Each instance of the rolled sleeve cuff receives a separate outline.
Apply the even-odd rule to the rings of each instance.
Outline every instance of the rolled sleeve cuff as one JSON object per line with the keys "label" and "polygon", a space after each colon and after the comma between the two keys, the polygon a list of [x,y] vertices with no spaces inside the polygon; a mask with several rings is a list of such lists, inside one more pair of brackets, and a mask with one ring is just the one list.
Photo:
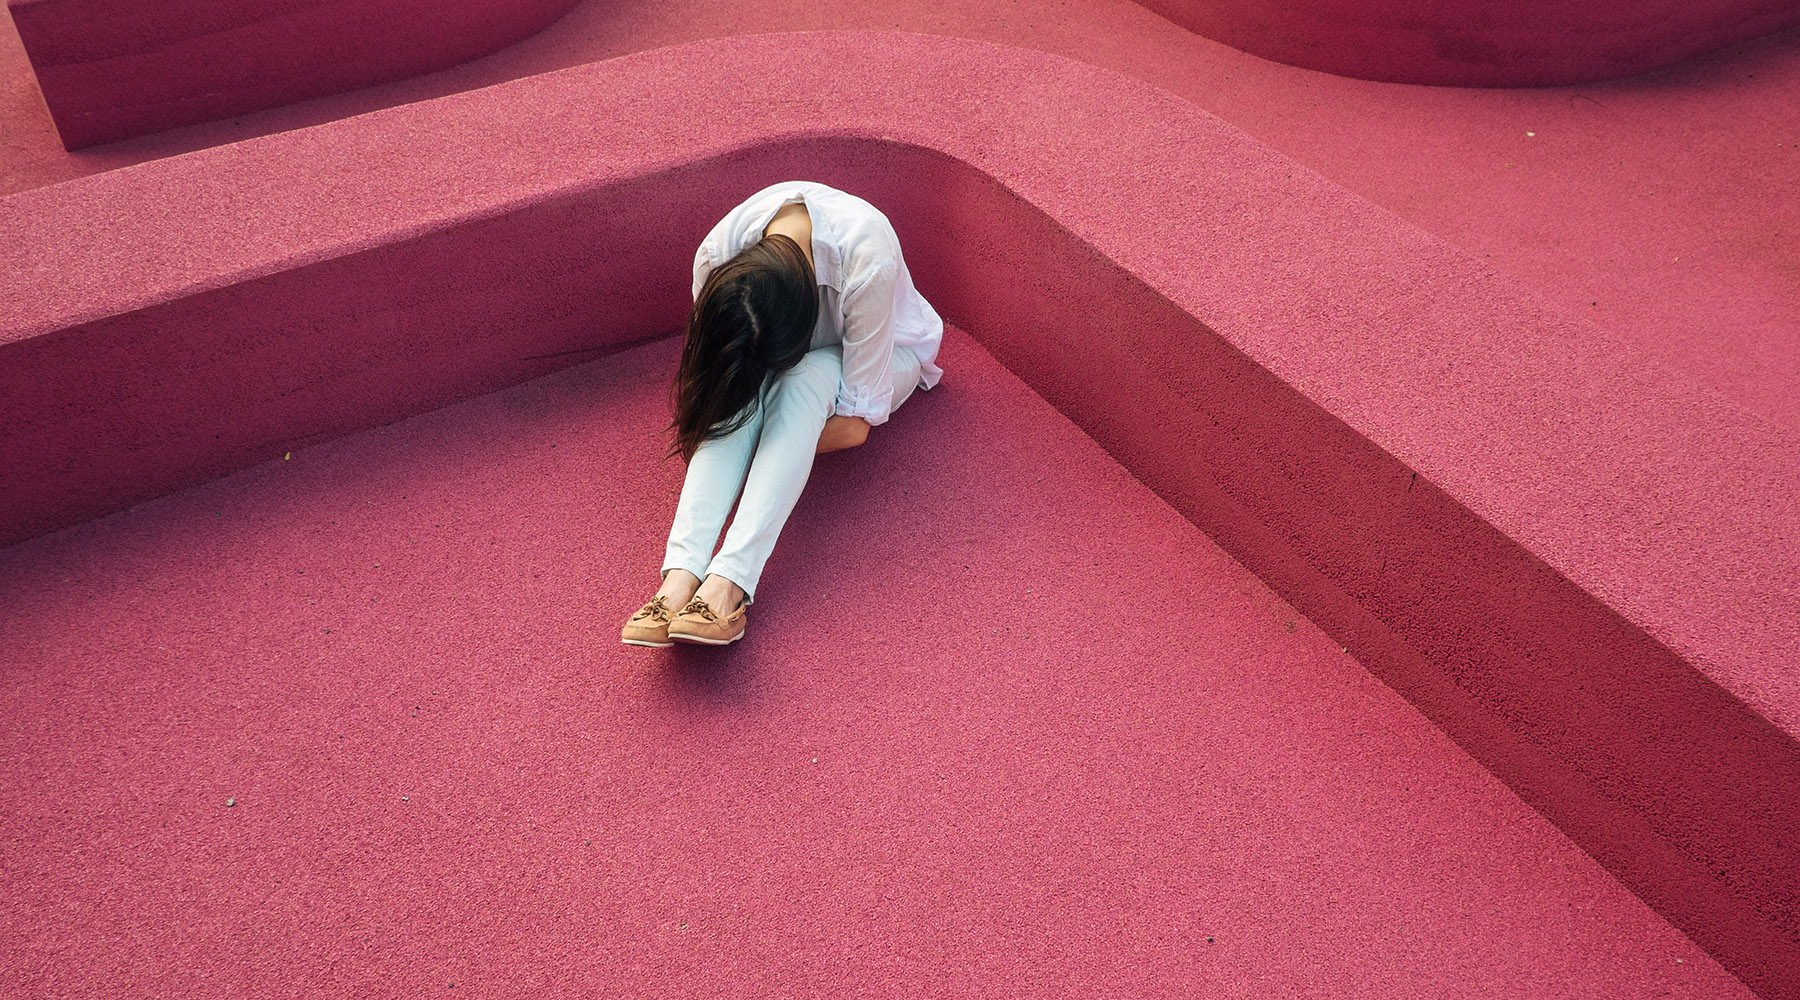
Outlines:
{"label": "rolled sleeve cuff", "polygon": [[888,420],[892,395],[891,389],[878,393],[869,386],[842,386],[835,402],[834,409],[836,415],[861,418],[872,426],[880,425]]}

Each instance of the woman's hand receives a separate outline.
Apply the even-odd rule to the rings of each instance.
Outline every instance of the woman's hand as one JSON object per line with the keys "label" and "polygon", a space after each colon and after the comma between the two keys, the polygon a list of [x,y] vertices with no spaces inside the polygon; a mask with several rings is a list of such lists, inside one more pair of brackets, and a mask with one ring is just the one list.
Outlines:
{"label": "woman's hand", "polygon": [[815,453],[822,454],[854,447],[865,443],[871,427],[863,418],[833,415],[825,423]]}

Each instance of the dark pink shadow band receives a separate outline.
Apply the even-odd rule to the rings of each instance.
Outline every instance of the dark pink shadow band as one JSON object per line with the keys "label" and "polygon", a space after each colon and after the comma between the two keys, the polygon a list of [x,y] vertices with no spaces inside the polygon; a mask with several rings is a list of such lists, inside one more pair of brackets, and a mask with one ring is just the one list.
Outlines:
{"label": "dark pink shadow band", "polygon": [[1584,3],[1537,0],[1140,0],[1146,7],[1199,34],[1268,59],[1335,74],[1388,82],[1467,86],[1544,86],[1597,81],[1642,73],[1800,23],[1800,7],[1786,0],[1594,0]]}
{"label": "dark pink shadow band", "polygon": [[270,108],[435,71],[505,48],[542,30],[573,7],[576,0],[181,0],[167,3],[123,3],[118,0],[6,0],[65,147],[73,149]]}

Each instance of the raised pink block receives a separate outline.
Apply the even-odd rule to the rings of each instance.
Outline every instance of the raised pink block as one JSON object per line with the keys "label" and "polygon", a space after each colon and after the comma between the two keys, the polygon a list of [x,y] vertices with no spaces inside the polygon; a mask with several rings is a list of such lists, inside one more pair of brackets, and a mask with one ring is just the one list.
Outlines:
{"label": "raised pink block", "polygon": [[1800,23],[1800,5],[1787,0],[1455,0],[1141,0],[1142,5],[1204,36],[1272,60],[1341,75],[1388,82],[1474,86],[1541,86],[1576,83],[1633,75]]}
{"label": "raised pink block", "polygon": [[73,149],[273,107],[434,71],[504,48],[541,30],[572,8],[576,0],[165,0],[137,4],[124,0],[6,0],[63,142]]}

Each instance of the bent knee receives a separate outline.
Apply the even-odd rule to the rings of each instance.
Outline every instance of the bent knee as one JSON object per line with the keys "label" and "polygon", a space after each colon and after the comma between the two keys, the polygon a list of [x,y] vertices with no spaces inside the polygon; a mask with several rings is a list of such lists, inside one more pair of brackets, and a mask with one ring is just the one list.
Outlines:
{"label": "bent knee", "polygon": [[771,388],[770,401],[777,409],[795,408],[821,411],[825,417],[832,411],[842,375],[841,348],[831,347],[811,351],[794,367],[777,375]]}

